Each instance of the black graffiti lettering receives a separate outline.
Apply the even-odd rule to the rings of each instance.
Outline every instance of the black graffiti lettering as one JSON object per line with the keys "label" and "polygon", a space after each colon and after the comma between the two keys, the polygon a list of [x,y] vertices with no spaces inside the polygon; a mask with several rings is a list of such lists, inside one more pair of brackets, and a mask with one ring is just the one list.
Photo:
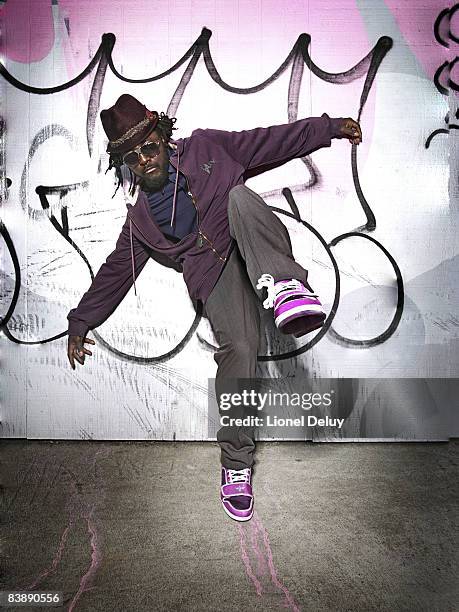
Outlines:
{"label": "black graffiti lettering", "polygon": [[[441,10],[436,19],[433,28],[435,37],[438,43],[449,48],[449,40],[459,44],[459,40],[452,34],[450,26],[454,13],[459,9],[459,5],[455,5],[452,9],[446,8]],[[446,61],[439,66],[435,72],[433,79],[435,87],[442,95],[449,95],[449,88],[455,91],[459,91],[459,85],[454,82],[451,78],[451,73],[455,64],[459,59],[457,56],[452,62]],[[449,111],[444,119],[448,127],[434,130],[427,138],[425,144],[425,148],[428,149],[434,137],[440,134],[448,134],[450,129],[458,129],[459,126],[449,123]],[[440,81],[444,73],[447,73],[447,86],[444,86]],[[458,110],[455,115],[456,119],[459,119]],[[440,31],[443,26],[443,32]]]}
{"label": "black graffiti lettering", "polygon": [[[108,67],[117,78],[126,83],[150,83],[169,75],[189,61],[167,108],[167,115],[175,115],[202,54],[207,71],[214,82],[226,91],[236,94],[247,95],[261,91],[278,79],[291,64],[287,109],[288,123],[297,120],[299,98],[305,66],[320,79],[335,85],[345,84],[366,76],[360,98],[357,119],[360,120],[379,67],[385,56],[392,47],[392,39],[386,36],[381,37],[370,52],[354,66],[344,72],[330,73],[323,70],[312,61],[309,51],[311,37],[306,32],[300,35],[289,54],[273,74],[261,83],[245,88],[232,86],[222,79],[213,61],[209,45],[212,32],[204,27],[200,35],[183,56],[172,66],[161,74],[141,79],[132,79],[121,74],[114,65],[112,55],[116,37],[113,33],[104,34],[98,49],[84,70],[72,80],[55,87],[36,88],[20,82],[0,63],[0,74],[5,80],[18,89],[31,94],[46,95],[57,93],[74,86],[85,78],[97,67],[92,85],[87,108],[86,134],[89,156],[93,155],[95,129],[106,72]],[[371,232],[376,228],[376,218],[363,193],[359,179],[357,159],[357,146],[353,144],[351,152],[351,165],[354,187],[367,222],[358,229],[336,237],[329,245],[312,225],[302,220],[292,194],[311,189],[320,184],[320,172],[308,156],[302,159],[310,176],[309,182],[261,194],[265,199],[282,193],[289,203],[292,212],[271,207],[273,211],[293,218],[316,236],[322,244],[332,263],[335,275],[335,296],[330,315],[316,336],[302,347],[285,354],[257,357],[261,361],[272,361],[290,358],[305,352],[317,343],[331,329],[334,338],[351,346],[362,346],[355,341],[341,337],[330,328],[339,304],[340,292],[340,279],[339,270],[331,249],[338,241],[352,235],[365,237],[381,248],[391,262],[396,273],[399,297],[394,318],[388,329],[375,339],[364,342],[376,344],[388,338],[396,329],[403,309],[403,284],[397,264],[380,243],[359,231]],[[49,138],[56,135],[64,136],[75,147],[75,138],[64,126],[50,125],[44,128],[34,137],[21,178],[20,195],[22,207],[33,220],[44,214],[48,215],[52,226],[72,247],[84,261],[93,280],[94,273],[86,256],[70,236],[67,206],[61,202],[69,191],[87,187],[87,182],[57,186],[40,186],[36,188],[42,210],[28,207],[26,189],[30,163],[39,146]],[[173,349],[162,355],[151,357],[140,357],[124,353],[109,344],[93,329],[94,334],[105,348],[120,358],[138,363],[156,363],[165,361],[178,354],[188,342],[196,330],[202,316],[202,304],[198,303],[195,308],[195,317],[186,335]],[[0,229],[13,261],[15,272],[15,287],[13,297],[6,314],[1,321],[1,329],[12,341],[27,344],[40,344],[65,336],[67,332],[36,342],[26,342],[13,338],[7,327],[7,323],[14,311],[21,285],[19,265],[12,241],[5,227],[2,223]],[[59,194],[60,221],[52,211],[47,197],[51,194]],[[98,171],[102,170],[98,159]],[[441,18],[437,28],[439,33]],[[65,23],[68,30],[71,24]]]}

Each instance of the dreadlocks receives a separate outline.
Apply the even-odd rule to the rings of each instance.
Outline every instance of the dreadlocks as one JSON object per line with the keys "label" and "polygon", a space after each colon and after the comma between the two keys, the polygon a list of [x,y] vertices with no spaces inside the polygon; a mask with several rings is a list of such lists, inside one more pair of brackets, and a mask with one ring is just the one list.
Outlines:
{"label": "dreadlocks", "polygon": [[[176,121],[176,117],[168,117],[165,113],[161,112],[158,122],[155,129],[164,141],[168,142],[174,130],[178,128],[173,127]],[[123,165],[122,155],[111,153],[109,159],[109,165],[105,173],[105,174],[114,167],[117,180],[117,185],[112,198],[115,196],[120,186],[122,186],[124,181],[121,169]],[[137,184],[137,179],[133,172],[129,169],[130,182],[129,189],[129,194],[133,197]]]}

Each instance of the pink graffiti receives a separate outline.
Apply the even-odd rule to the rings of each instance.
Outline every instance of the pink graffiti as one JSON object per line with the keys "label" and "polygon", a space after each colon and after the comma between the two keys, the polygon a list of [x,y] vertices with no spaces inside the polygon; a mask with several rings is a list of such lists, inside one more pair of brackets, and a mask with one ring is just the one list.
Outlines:
{"label": "pink graffiti", "polygon": [[90,516],[85,517],[89,534],[90,532],[91,550],[91,562],[87,571],[81,579],[78,591],[77,592],[69,605],[68,612],[73,612],[74,609],[79,599],[83,593],[94,587],[87,587],[91,582],[100,564],[102,557],[99,547],[97,533],[91,517],[92,510]]}
{"label": "pink graffiti", "polygon": [[[365,21],[355,0],[330,0],[325,7],[322,3],[312,3],[305,0],[291,0],[282,19],[282,29],[279,28],[279,0],[264,0],[262,10],[258,3],[246,3],[238,7],[224,5],[215,15],[189,1],[159,1],[153,12],[150,0],[133,0],[129,3],[111,3],[110,10],[106,10],[106,0],[93,0],[82,12],[80,0],[60,0],[54,8],[60,21],[66,19],[69,26],[75,74],[68,74],[71,79],[87,64],[89,57],[99,46],[101,35],[105,32],[114,32],[118,40],[115,61],[134,68],[143,44],[144,32],[156,31],[160,39],[169,39],[169,21],[174,19],[174,35],[178,41],[188,37],[190,44],[204,24],[213,31],[221,31],[221,19],[224,19],[228,41],[221,43],[229,46],[232,35],[236,40],[244,40],[244,55],[256,57],[259,52],[259,36],[254,36],[253,26],[258,23],[266,40],[278,40],[279,44],[263,49],[264,64],[268,66],[275,65],[283,49],[282,42],[294,40],[301,30],[310,33],[314,41],[314,62],[330,71],[346,69],[357,62],[374,42],[374,36],[369,37]],[[8,0],[0,11],[3,34],[0,44],[0,53],[12,60],[25,63],[41,61],[52,50],[55,38],[51,0]],[[439,12],[447,6],[442,0],[431,0],[420,7],[413,3],[396,0],[381,0],[381,9],[390,12],[405,42],[424,69],[427,78],[432,79],[436,69],[446,58],[447,51],[436,43],[433,33],[433,24]],[[346,59],[343,65],[330,64],[331,57],[336,58],[336,52],[330,54],[331,34],[333,38],[332,48],[346,49]],[[346,95],[340,106],[346,107],[346,102],[353,103],[348,91],[341,91],[340,96]],[[170,63],[167,59],[163,66],[157,66],[157,72],[166,69]],[[158,13],[162,16],[163,26],[158,23]],[[324,30],[324,16],[329,27]],[[140,30],[140,22],[136,15],[142,15]],[[382,29],[378,35],[388,34]]]}
{"label": "pink graffiti", "polygon": [[0,54],[13,61],[24,63],[38,62],[45,58],[50,52],[54,44],[54,30],[51,0],[9,0],[0,12],[2,28],[2,35],[0,39]]}
{"label": "pink graffiti", "polygon": [[252,529],[251,533],[251,537],[252,547],[257,559],[258,565],[258,573],[260,576],[264,576],[267,570],[266,566],[266,562],[264,557],[258,545],[257,538],[258,530],[256,521],[254,520],[255,529]]}
{"label": "pink graffiti", "polygon": [[246,538],[245,529],[240,523],[238,525],[240,540],[241,557],[247,574],[249,578],[252,582],[258,595],[261,596],[262,594],[262,587],[260,582],[253,572],[251,565],[249,556],[247,552],[247,542]]}
{"label": "pink graffiti", "polygon": [[436,41],[433,28],[436,19],[439,13],[449,5],[442,0],[431,0],[421,6],[416,3],[402,3],[398,0],[384,0],[387,6],[396,22],[406,44],[424,69],[426,78],[432,80],[437,69],[447,58],[448,51]]}
{"label": "pink graffiti", "polygon": [[[102,560],[101,546],[94,516],[96,503],[90,503],[72,471],[60,466],[58,471],[63,473],[68,479],[71,491],[66,507],[69,515],[69,521],[60,538],[57,550],[50,565],[39,574],[29,586],[20,588],[18,590],[30,590],[34,589],[47,578],[55,574],[63,557],[70,534],[79,520],[83,520],[87,527],[90,545],[90,562],[87,570],[80,579],[78,588],[69,605],[68,612],[73,612],[81,596],[92,589],[91,583],[99,567]],[[99,480],[96,470],[98,456],[110,453],[108,449],[100,448],[95,454],[84,461],[83,471],[88,474],[93,473],[96,479]],[[103,491],[100,481],[95,489],[99,499]]]}
{"label": "pink graffiti", "polygon": [[276,587],[284,593],[286,606],[295,612],[300,612],[300,610],[289,591],[278,578],[275,568],[267,530],[266,530],[256,512],[254,515],[254,528],[259,529],[262,534],[264,544],[267,557],[267,561],[271,576],[271,580]]}
{"label": "pink graffiti", "polygon": [[72,517],[63,532],[59,543],[58,548],[50,566],[44,570],[42,572],[34,581],[34,582],[27,586],[25,590],[32,590],[42,581],[55,573],[61,560],[64,551],[68,536],[70,532],[74,525],[74,521]]}
{"label": "pink graffiti", "polygon": [[[241,556],[245,569],[247,575],[253,585],[258,596],[269,592],[268,587],[263,587],[261,580],[265,577],[267,573],[266,568],[268,568],[271,584],[275,587],[276,591],[282,593],[283,597],[283,606],[295,612],[300,612],[300,608],[287,588],[279,579],[275,567],[271,548],[268,533],[256,511],[253,517],[249,524],[238,524],[240,544]],[[257,563],[257,570],[253,569],[250,557],[254,557]],[[251,549],[249,555],[248,545],[249,539],[251,544]],[[263,550],[261,550],[259,539],[262,545]],[[250,538],[247,536],[250,530]]]}

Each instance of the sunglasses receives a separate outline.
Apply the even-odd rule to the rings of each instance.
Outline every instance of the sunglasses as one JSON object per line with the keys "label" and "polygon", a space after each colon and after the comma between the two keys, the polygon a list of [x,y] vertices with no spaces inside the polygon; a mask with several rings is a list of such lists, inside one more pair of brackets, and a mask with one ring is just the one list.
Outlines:
{"label": "sunglasses", "polygon": [[155,157],[160,153],[161,147],[161,140],[156,141],[146,142],[144,144],[133,149],[124,154],[122,158],[124,163],[129,166],[133,166],[138,165],[140,153],[145,157],[149,157],[151,158]]}

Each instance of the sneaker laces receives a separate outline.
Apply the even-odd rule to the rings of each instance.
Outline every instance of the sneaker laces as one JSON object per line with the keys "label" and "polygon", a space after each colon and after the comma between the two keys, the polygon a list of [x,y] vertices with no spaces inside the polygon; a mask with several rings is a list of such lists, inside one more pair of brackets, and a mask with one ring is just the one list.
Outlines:
{"label": "sneaker laces", "polygon": [[318,297],[318,295],[311,292],[305,291],[303,283],[295,279],[279,281],[275,283],[272,275],[268,274],[263,274],[258,280],[256,287],[258,289],[267,288],[267,297],[263,303],[264,309],[273,308],[275,299],[281,292],[293,290],[300,290],[305,295],[312,297]]}
{"label": "sneaker laces", "polygon": [[263,305],[265,309],[271,308],[273,306],[275,297],[274,278],[269,274],[264,274],[258,279],[256,287],[257,289],[261,289],[266,286],[267,290],[267,298],[264,300]]}
{"label": "sneaker laces", "polygon": [[243,482],[250,483],[250,474],[251,468],[246,468],[241,470],[237,470],[227,469],[227,473],[229,478],[229,485],[237,482]]}

